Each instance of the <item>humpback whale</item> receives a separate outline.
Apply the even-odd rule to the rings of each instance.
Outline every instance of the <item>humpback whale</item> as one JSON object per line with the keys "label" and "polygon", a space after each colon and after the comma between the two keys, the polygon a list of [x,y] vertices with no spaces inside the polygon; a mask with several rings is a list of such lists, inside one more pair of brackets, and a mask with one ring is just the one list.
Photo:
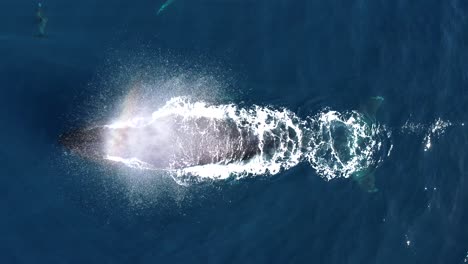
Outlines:
{"label": "humpback whale", "polygon": [[130,167],[151,170],[163,170],[173,172],[177,174],[222,179],[234,176],[239,177],[248,175],[275,174],[288,169],[303,161],[308,161],[318,174],[327,180],[338,177],[349,177],[356,180],[365,190],[372,192],[377,190],[374,184],[373,172],[382,161],[386,150],[385,146],[389,136],[383,127],[376,122],[375,114],[384,98],[374,97],[359,111],[350,111],[342,113],[326,109],[313,116],[301,118],[288,109],[258,106],[240,107],[234,104],[216,105],[183,97],[171,98],[162,108],[147,116],[128,117],[103,125],[79,129],[60,135],[59,142],[73,153],[97,161],[105,161],[125,164]]}

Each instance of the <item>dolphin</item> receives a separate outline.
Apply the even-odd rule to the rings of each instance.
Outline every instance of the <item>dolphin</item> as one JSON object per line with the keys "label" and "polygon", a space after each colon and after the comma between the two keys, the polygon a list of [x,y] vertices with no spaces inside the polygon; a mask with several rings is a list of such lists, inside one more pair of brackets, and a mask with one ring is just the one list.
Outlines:
{"label": "dolphin", "polygon": [[47,25],[48,19],[44,14],[42,6],[42,3],[39,3],[38,6],[36,14],[38,27],[38,32],[37,37],[42,37],[40,38],[46,37],[46,35],[45,30]]}
{"label": "dolphin", "polygon": [[160,15],[166,8],[172,4],[175,0],[168,0],[158,9],[157,14],[158,15]]}

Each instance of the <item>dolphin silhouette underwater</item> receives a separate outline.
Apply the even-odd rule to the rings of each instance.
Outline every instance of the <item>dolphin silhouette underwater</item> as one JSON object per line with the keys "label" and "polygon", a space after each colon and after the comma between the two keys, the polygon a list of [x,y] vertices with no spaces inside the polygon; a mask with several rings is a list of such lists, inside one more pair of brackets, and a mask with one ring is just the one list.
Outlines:
{"label": "dolphin silhouette underwater", "polygon": [[166,8],[170,6],[175,0],[167,0],[166,2],[162,4],[160,8],[158,9],[157,14],[158,15],[160,15],[164,10],[165,12]]}
{"label": "dolphin silhouette underwater", "polygon": [[46,35],[45,30],[47,25],[48,19],[44,14],[42,3],[39,3],[37,9],[36,14],[38,29],[38,34],[35,36],[42,38],[46,37]]}
{"label": "dolphin silhouette underwater", "polygon": [[233,105],[211,105],[204,102],[193,102],[189,99],[177,97],[171,100],[163,107],[149,116],[117,121],[112,124],[79,129],[60,135],[59,143],[72,152],[86,158],[100,162],[123,163],[128,166],[141,169],[175,171],[185,174],[223,174],[275,174],[290,168],[306,159],[320,175],[328,180],[339,176],[350,177],[366,190],[370,192],[376,191],[373,172],[380,164],[386,138],[385,131],[377,124],[375,115],[383,100],[383,97],[374,97],[358,111],[352,111],[342,114],[335,111],[325,111],[316,116],[302,119],[289,110],[257,106],[244,108]]}

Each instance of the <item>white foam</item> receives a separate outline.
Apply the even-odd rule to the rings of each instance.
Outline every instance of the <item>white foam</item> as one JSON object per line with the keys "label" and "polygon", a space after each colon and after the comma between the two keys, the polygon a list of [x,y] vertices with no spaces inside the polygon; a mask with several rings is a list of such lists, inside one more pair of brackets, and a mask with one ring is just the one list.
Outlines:
{"label": "white foam", "polygon": [[[377,166],[381,159],[376,158],[375,154],[380,152],[383,149],[382,142],[379,137],[386,135],[384,128],[371,123],[365,116],[355,111],[345,113],[341,113],[334,111],[325,110],[310,119],[312,126],[310,138],[315,141],[315,147],[311,147],[309,151],[306,155],[310,163],[319,173],[323,177],[328,180],[341,176],[347,178],[351,176]],[[346,147],[337,150],[335,144],[339,143],[337,138],[332,135],[333,130],[341,127],[346,137]],[[390,154],[391,146],[387,154]]]}

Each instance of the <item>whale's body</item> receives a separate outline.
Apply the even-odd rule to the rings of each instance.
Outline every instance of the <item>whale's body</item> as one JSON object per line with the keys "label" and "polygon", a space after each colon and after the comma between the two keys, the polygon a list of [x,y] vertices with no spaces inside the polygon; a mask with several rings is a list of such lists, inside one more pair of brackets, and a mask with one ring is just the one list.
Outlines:
{"label": "whale's body", "polygon": [[363,177],[371,172],[377,165],[375,155],[382,148],[372,119],[355,111],[342,115],[334,111],[327,112],[313,118],[303,120],[290,111],[283,109],[278,110],[256,106],[249,108],[240,108],[233,105],[215,106],[176,100],[155,113],[150,117],[76,130],[61,136],[60,142],[74,153],[95,160],[107,160],[121,162],[134,167],[150,169],[201,173],[201,168],[210,167],[215,174],[228,168],[230,173],[267,173],[274,174],[291,167],[303,160],[308,160],[317,171],[328,179],[337,175]]}
{"label": "whale's body", "polygon": [[[139,127],[126,126],[120,127],[99,126],[77,130],[62,135],[60,140],[63,145],[82,156],[96,160],[113,158],[138,160],[148,168],[172,170],[211,164],[220,164],[225,165],[237,162],[246,162],[259,156],[272,156],[281,151],[289,153],[299,153],[296,131],[289,127],[281,126],[275,128],[276,135],[261,135],[257,133],[256,129],[257,124],[246,123],[240,127],[233,120],[214,119],[203,117],[184,118],[175,114],[155,120],[147,125]],[[291,138],[285,147],[278,135]]]}

